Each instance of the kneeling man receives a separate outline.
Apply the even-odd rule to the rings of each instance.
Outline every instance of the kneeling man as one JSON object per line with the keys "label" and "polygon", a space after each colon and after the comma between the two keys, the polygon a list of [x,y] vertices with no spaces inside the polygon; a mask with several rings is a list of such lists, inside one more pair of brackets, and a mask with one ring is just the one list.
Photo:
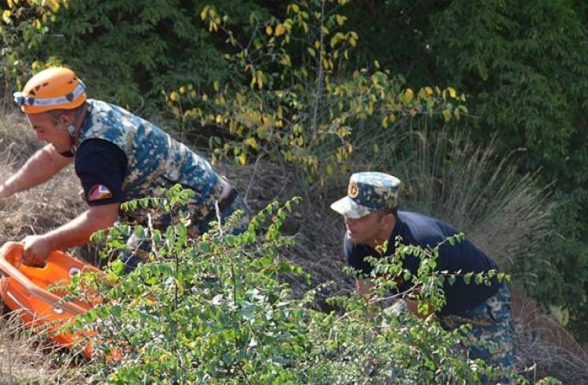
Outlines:
{"label": "kneeling man", "polygon": [[[346,230],[343,241],[344,253],[348,264],[362,273],[357,283],[357,289],[362,294],[368,293],[370,286],[366,279],[373,267],[364,259],[368,257],[394,256],[396,240],[401,239],[401,244],[418,246],[422,248],[434,248],[448,238],[458,234],[454,228],[437,219],[416,213],[398,210],[397,198],[400,180],[393,176],[377,172],[362,172],[351,175],[347,196],[332,204],[331,208],[344,216]],[[440,309],[435,309],[435,314],[443,327],[450,330],[465,324],[471,324],[468,351],[470,358],[480,358],[491,364],[506,368],[514,366],[514,359],[510,320],[510,294],[506,285],[493,278],[490,285],[472,283],[466,284],[463,279],[457,278],[453,286],[446,282],[443,287],[447,303]],[[485,273],[491,270],[498,270],[496,263],[469,240],[465,239],[452,245],[446,242],[439,248],[436,271],[446,271],[450,274]],[[402,265],[416,277],[420,261],[417,256],[406,256]],[[412,288],[411,281],[397,282],[399,291],[404,292]],[[407,299],[408,308],[416,314],[416,303]],[[382,255],[377,251],[387,240],[388,244]]]}

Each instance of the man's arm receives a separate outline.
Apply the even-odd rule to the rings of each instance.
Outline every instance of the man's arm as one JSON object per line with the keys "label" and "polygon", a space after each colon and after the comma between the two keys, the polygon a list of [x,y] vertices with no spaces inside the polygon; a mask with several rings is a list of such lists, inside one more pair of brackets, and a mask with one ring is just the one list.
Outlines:
{"label": "man's arm", "polygon": [[[436,311],[430,302],[425,312],[419,312],[418,310],[419,302],[416,300],[404,298],[408,310],[419,318],[422,319],[426,319],[430,315]],[[373,284],[369,280],[357,278],[356,283],[356,289],[359,295],[366,300],[370,299],[371,292],[373,288]]]}
{"label": "man's arm", "polygon": [[407,305],[408,310],[419,318],[424,320],[425,319],[430,315],[434,313],[435,309],[431,303],[426,303],[427,306],[422,308],[420,313],[418,308],[421,303],[416,300],[406,298],[405,301]]}
{"label": "man's arm", "polygon": [[359,278],[357,279],[356,280],[356,289],[361,298],[367,299],[368,301],[373,287],[373,284],[368,280]]}
{"label": "man's arm", "polygon": [[59,154],[50,143],[35,153],[22,167],[18,172],[13,175],[6,181],[0,185],[0,198],[7,198],[17,193],[38,185],[44,183],[66,166],[72,162],[74,158],[68,158]]}
{"label": "man's arm", "polygon": [[55,250],[63,250],[71,247],[78,246],[88,243],[91,235],[99,230],[107,229],[113,225],[118,217],[120,203],[113,203],[97,206],[93,206],[73,220],[43,235],[29,236],[24,239],[24,247],[23,262],[27,265],[43,265],[46,259],[51,252]]}

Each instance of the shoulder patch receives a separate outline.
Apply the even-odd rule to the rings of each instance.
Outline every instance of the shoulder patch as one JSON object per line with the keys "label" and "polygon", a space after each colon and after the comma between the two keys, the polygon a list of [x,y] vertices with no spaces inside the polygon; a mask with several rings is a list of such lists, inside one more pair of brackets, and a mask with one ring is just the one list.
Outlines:
{"label": "shoulder patch", "polygon": [[96,201],[110,198],[112,197],[112,193],[110,191],[106,186],[102,185],[96,185],[91,188],[89,193],[88,196],[88,201]]}

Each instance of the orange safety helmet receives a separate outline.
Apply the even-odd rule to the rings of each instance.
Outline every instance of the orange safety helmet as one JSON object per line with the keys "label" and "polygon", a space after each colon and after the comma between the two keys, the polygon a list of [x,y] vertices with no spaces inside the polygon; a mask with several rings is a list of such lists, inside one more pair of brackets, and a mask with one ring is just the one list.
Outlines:
{"label": "orange safety helmet", "polygon": [[14,100],[16,104],[20,106],[22,111],[28,114],[35,114],[53,110],[64,109],[73,109],[81,105],[87,98],[85,91],[85,85],[75,74],[72,70],[61,67],[56,67],[44,70],[33,76],[26,84],[23,91],[14,93]]}

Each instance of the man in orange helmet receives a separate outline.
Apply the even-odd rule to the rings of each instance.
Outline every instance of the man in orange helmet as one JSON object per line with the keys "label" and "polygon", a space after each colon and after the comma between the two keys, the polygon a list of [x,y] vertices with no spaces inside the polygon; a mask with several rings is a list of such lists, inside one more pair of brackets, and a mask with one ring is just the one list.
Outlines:
{"label": "man in orange helmet", "polygon": [[[248,211],[243,199],[226,180],[215,172],[207,161],[151,123],[136,116],[118,106],[97,100],[87,99],[85,85],[69,68],[51,68],[40,72],[29,80],[22,91],[14,94],[14,100],[26,114],[39,140],[49,143],[29,159],[20,170],[0,185],[0,199],[9,197],[16,193],[44,183],[70,163],[74,162],[76,173],[80,179],[89,209],[68,223],[45,234],[25,237],[23,263],[33,265],[42,265],[50,252],[85,244],[94,232],[111,227],[119,217],[120,204],[128,200],[159,196],[163,190],[179,184],[196,192],[187,205],[192,221],[192,235],[208,231],[210,222],[220,217],[221,221],[237,210]],[[145,223],[145,213],[129,213],[125,219]],[[154,225],[164,227],[170,223],[170,215],[163,215]],[[244,230],[248,219],[246,214],[241,223],[232,231],[237,232]]]}

